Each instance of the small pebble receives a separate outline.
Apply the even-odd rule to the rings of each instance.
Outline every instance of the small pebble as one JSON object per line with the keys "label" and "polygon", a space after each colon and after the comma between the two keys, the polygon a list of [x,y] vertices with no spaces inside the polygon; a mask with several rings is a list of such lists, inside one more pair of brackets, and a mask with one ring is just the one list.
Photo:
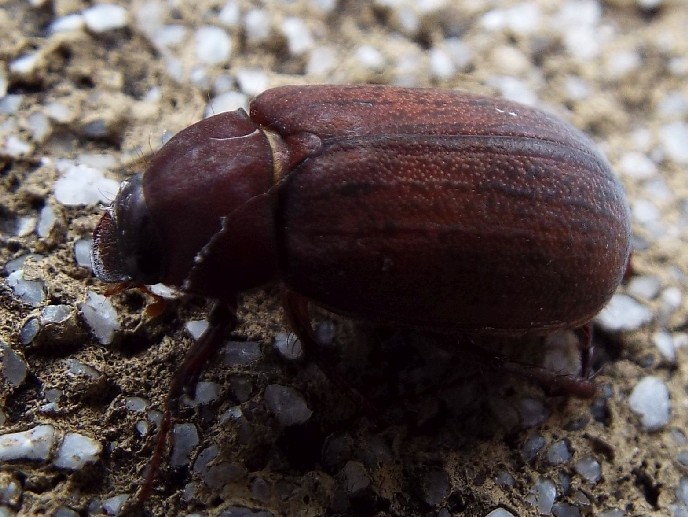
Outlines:
{"label": "small pebble", "polygon": [[343,479],[347,494],[351,496],[355,496],[359,494],[370,486],[371,480],[368,473],[365,468],[361,463],[354,461],[348,461],[345,465],[340,474]]}
{"label": "small pebble", "polygon": [[34,307],[38,307],[44,302],[45,296],[45,290],[44,283],[40,280],[28,280],[24,279],[24,271],[20,269],[9,274],[7,278],[7,283],[17,297],[23,302]]}
{"label": "small pebble", "polygon": [[502,508],[498,508],[488,513],[485,517],[516,517],[512,513]]}
{"label": "small pebble", "polygon": [[688,123],[676,121],[665,125],[660,128],[659,133],[660,141],[668,157],[678,164],[683,165],[688,164],[688,147],[685,142],[688,142]]}
{"label": "small pebble", "polygon": [[91,269],[92,267],[91,259],[92,241],[91,239],[78,239],[74,244],[74,248],[73,248],[75,260],[78,266],[87,268]]}
{"label": "small pebble", "polygon": [[294,17],[286,17],[282,23],[281,28],[282,32],[286,38],[291,56],[298,56],[304,54],[312,48],[314,42],[309,29],[302,19]]}
{"label": "small pebble", "polygon": [[55,199],[61,204],[66,206],[95,205],[99,203],[108,204],[114,199],[119,189],[119,182],[105,177],[102,171],[85,165],[70,166],[55,183],[54,188]]}
{"label": "small pebble", "polygon": [[598,461],[591,456],[586,456],[575,462],[574,469],[580,476],[590,483],[597,483],[601,477],[601,467]]}
{"label": "small pebble", "polygon": [[535,427],[543,423],[549,415],[549,411],[544,404],[542,400],[531,398],[526,398],[519,401],[519,410],[521,425],[525,428]]}
{"label": "small pebble", "polygon": [[36,230],[37,234],[40,238],[47,238],[54,227],[56,222],[56,218],[54,210],[51,206],[47,205],[42,208],[39,216],[38,225]]}
{"label": "small pebble", "polygon": [[2,374],[5,380],[13,387],[19,387],[24,381],[27,375],[28,368],[26,362],[7,344],[0,341],[0,360],[2,364]]}
{"label": "small pebble", "polygon": [[53,426],[49,425],[39,425],[30,430],[14,433],[0,435],[0,461],[33,460],[41,460],[43,461],[48,459],[55,444],[55,430]]}
{"label": "small pebble", "polygon": [[629,398],[629,403],[631,410],[640,416],[643,428],[647,431],[655,431],[660,429],[668,423],[671,406],[668,389],[663,380],[658,377],[648,376],[639,381],[634,388]]}
{"label": "small pebble", "polygon": [[251,364],[261,358],[260,344],[252,341],[228,341],[222,350],[222,355],[223,363],[228,366],[238,366]]}
{"label": "small pebble", "polygon": [[57,305],[48,305],[41,310],[40,317],[41,324],[59,324],[65,322],[72,314],[72,306],[63,304],[59,304]]}
{"label": "small pebble", "polygon": [[190,456],[194,449],[199,444],[199,436],[195,425],[191,423],[181,423],[174,426],[172,434],[173,445],[172,452],[170,456],[170,465],[173,467],[179,467],[190,464]]}
{"label": "small pebble", "polygon": [[293,388],[274,384],[273,384],[266,387],[264,396],[266,404],[269,409],[283,426],[290,426],[304,423],[312,416],[312,412],[308,407],[301,394]]}
{"label": "small pebble", "polygon": [[107,499],[103,500],[102,505],[103,509],[107,515],[119,515],[120,512],[123,506],[130,497],[128,494],[120,494]]}
{"label": "small pebble", "polygon": [[80,470],[86,465],[97,461],[102,450],[101,443],[87,436],[72,432],[64,434],[65,435],[57,450],[53,463],[54,467],[70,470]]}
{"label": "small pebble", "polygon": [[633,296],[647,300],[652,300],[660,293],[661,283],[660,279],[655,276],[645,275],[634,277],[629,281],[627,289],[629,293]]}
{"label": "small pebble", "polygon": [[83,11],[83,17],[86,27],[91,31],[95,33],[101,33],[126,27],[128,22],[127,10],[123,7],[118,5],[105,3],[95,5]]}
{"label": "small pebble", "polygon": [[220,27],[210,26],[205,26],[197,29],[195,33],[196,55],[199,62],[211,65],[227,62],[230,58],[232,47],[232,43],[226,31]]}
{"label": "small pebble", "polygon": [[434,470],[422,475],[421,484],[424,501],[431,506],[436,506],[440,504],[450,495],[451,487],[449,476],[445,470]]}
{"label": "small pebble", "polygon": [[565,440],[559,440],[550,446],[547,451],[547,461],[553,465],[557,465],[565,463],[569,461],[571,457],[571,454],[569,449],[568,444]]}
{"label": "small pebble", "polygon": [[629,296],[624,294],[615,294],[607,305],[596,318],[596,322],[600,324],[604,329],[613,332],[632,330],[638,329],[652,320],[653,316],[652,311]]}
{"label": "small pebble", "polygon": [[201,320],[193,320],[186,322],[185,327],[186,331],[192,336],[194,340],[198,340],[205,332],[208,328],[209,324],[208,320],[205,319]]}
{"label": "small pebble", "polygon": [[547,479],[539,479],[532,488],[530,493],[526,498],[537,510],[540,515],[549,515],[557,495],[556,487],[552,481]]}
{"label": "small pebble", "polygon": [[539,452],[543,449],[546,444],[546,440],[542,435],[536,434],[536,435],[529,437],[524,444],[522,448],[522,454],[524,459],[528,462],[532,462],[537,456]]}
{"label": "small pebble", "polygon": [[120,329],[117,312],[108,298],[93,291],[88,291],[86,302],[79,304],[80,312],[100,343],[104,345],[110,344],[114,338],[115,332]]}
{"label": "small pebble", "polygon": [[301,358],[303,355],[303,349],[300,340],[292,333],[280,332],[275,335],[274,346],[285,359],[294,360]]}

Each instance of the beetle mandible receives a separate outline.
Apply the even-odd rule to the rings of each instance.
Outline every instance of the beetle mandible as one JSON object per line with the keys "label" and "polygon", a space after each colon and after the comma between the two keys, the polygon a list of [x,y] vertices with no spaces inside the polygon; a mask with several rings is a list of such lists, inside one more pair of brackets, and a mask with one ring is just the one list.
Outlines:
{"label": "beetle mandible", "polygon": [[285,308],[295,332],[307,342],[311,328],[307,307],[310,301],[337,313],[364,320],[448,332],[522,334],[581,328],[601,310],[621,281],[630,257],[630,221],[623,189],[606,160],[584,134],[550,114],[509,101],[456,91],[362,85],[358,86],[287,86],[265,91],[251,103],[249,114],[242,110],[212,116],[181,131],[155,154],[146,172],[125,181],[111,208],[102,217],[94,233],[93,263],[96,277],[108,282],[163,283],[215,300],[210,330],[195,346],[170,391],[170,400],[180,394],[184,386],[193,386],[205,363],[236,323],[234,313],[239,292],[280,281],[289,293]]}

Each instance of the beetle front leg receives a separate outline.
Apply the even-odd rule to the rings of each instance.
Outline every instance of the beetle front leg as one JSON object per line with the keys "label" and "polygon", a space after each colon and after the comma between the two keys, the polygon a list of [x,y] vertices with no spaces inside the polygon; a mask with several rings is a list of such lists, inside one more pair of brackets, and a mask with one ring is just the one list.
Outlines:
{"label": "beetle front leg", "polygon": [[236,310],[237,306],[236,302],[228,303],[216,301],[209,315],[209,326],[205,333],[193,345],[188,351],[182,364],[174,375],[164,404],[162,419],[157,432],[153,454],[147,468],[143,483],[135,499],[135,504],[140,505],[147,499],[151,492],[158,475],[163,455],[169,439],[172,421],[172,410],[177,408],[179,399],[185,392],[194,397],[199,377],[209,361],[217,352],[224,342],[225,338],[237,325]]}

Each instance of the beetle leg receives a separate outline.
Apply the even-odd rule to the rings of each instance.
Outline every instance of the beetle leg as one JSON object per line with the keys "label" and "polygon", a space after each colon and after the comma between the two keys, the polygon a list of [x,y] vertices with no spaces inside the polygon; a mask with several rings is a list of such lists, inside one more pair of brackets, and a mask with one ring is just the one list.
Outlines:
{"label": "beetle leg", "polygon": [[[477,364],[486,365],[488,370],[492,372],[502,372],[519,376],[537,384],[554,394],[565,394],[581,398],[589,398],[594,396],[596,392],[596,386],[589,378],[566,374],[562,374],[539,366],[517,362],[510,359],[503,355],[483,349],[471,341],[459,340],[465,342],[461,348],[461,359],[470,361]],[[456,342],[449,343],[439,340],[438,345],[451,353],[456,354]]]}
{"label": "beetle leg", "polygon": [[235,328],[237,323],[236,310],[236,302],[229,304],[217,301],[209,313],[209,327],[199,340],[194,343],[187,353],[182,364],[178,369],[173,378],[163,408],[163,415],[156,436],[154,450],[142,485],[135,499],[136,504],[142,504],[150,494],[159,472],[164,451],[170,436],[172,420],[172,410],[177,408],[178,400],[184,392],[194,397],[199,377],[208,362],[215,354],[224,341],[226,335]]}
{"label": "beetle leg", "polygon": [[578,347],[581,354],[581,369],[580,374],[583,379],[587,379],[590,377],[590,373],[592,362],[592,357],[594,349],[594,345],[592,341],[592,333],[593,331],[591,322],[575,330],[576,335],[578,338]]}
{"label": "beetle leg", "polygon": [[309,310],[310,300],[292,291],[285,289],[283,293],[283,307],[288,324],[299,339],[310,357],[314,360],[318,367],[326,376],[329,382],[333,384],[346,394],[350,400],[365,412],[372,415],[379,413],[373,403],[365,397],[340,374],[330,360],[323,354],[315,336],[310,317]]}

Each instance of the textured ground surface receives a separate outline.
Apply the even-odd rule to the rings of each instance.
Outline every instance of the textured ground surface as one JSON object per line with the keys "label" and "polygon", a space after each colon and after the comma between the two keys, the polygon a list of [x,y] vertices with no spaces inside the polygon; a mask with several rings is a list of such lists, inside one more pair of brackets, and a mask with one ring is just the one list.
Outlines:
{"label": "textured ground surface", "polygon": [[[514,515],[688,515],[686,319],[688,212],[688,38],[688,8],[682,0],[534,1],[358,1],[231,2],[134,2],[101,17],[80,0],[12,1],[0,5],[0,265],[6,267],[0,285],[0,433],[43,430],[46,450],[35,458],[0,440],[3,453],[16,458],[0,462],[0,515],[85,515],[116,512],[120,497],[135,492],[152,448],[151,437],[171,376],[193,339],[183,324],[206,316],[203,300],[173,300],[161,315],[149,321],[142,311],[153,299],[134,291],[110,298],[121,326],[109,345],[99,344],[79,308],[90,291],[105,292],[74,251],[86,249],[99,216],[98,195],[108,198],[98,174],[119,182],[168,135],[210,113],[238,107],[265,88],[289,83],[364,82],[457,88],[504,96],[550,109],[588,133],[606,153],[627,188],[633,215],[635,279],[614,299],[625,308],[606,318],[605,348],[600,395],[591,401],[548,397],[537,387],[466,365],[434,348],[429,337],[352,328],[350,323],[322,313],[320,320],[334,324],[333,346],[344,376],[380,410],[365,417],[335,384],[304,358],[292,361],[272,347],[276,333],[284,331],[277,291],[256,293],[243,302],[235,345],[203,375],[205,402],[181,408],[176,453],[145,508],[150,514],[484,516],[500,507]],[[634,388],[649,376],[650,405],[660,406],[668,389],[669,414],[648,429],[628,403]],[[80,203],[56,191],[56,181],[74,172],[94,175],[95,194]],[[265,401],[276,393],[270,384],[296,389],[296,407],[284,413]],[[76,438],[78,452],[95,460],[82,466],[62,450],[69,435]],[[303,424],[284,427],[280,415],[308,416],[300,401],[314,412]],[[18,275],[36,289],[38,298],[21,297],[15,286]],[[62,306],[57,316],[44,311],[47,306]]]}

